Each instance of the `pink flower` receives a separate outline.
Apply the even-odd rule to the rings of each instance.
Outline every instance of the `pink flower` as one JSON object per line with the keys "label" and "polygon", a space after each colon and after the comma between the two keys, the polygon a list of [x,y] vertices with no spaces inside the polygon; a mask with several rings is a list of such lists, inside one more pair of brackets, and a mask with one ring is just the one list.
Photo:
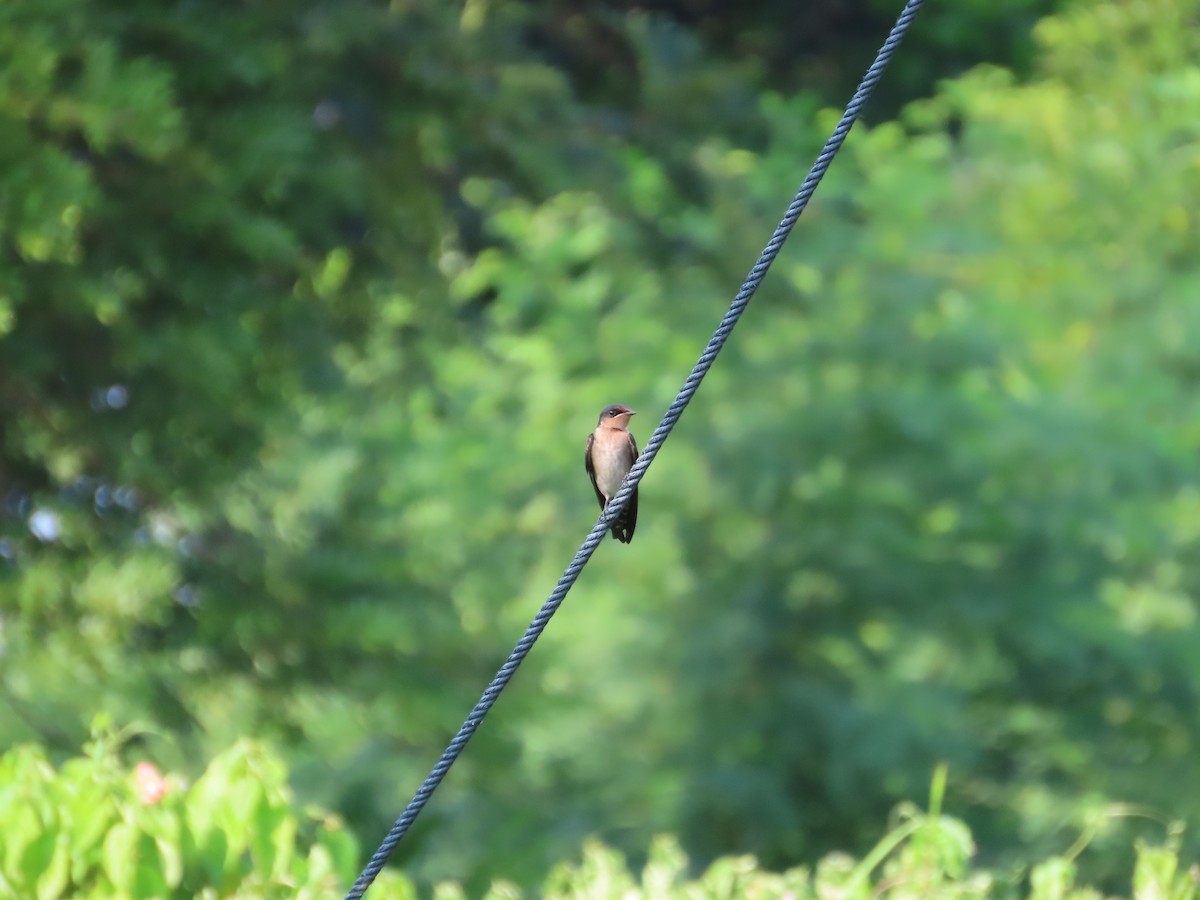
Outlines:
{"label": "pink flower", "polygon": [[168,791],[169,787],[167,780],[153,763],[143,761],[138,763],[134,770],[135,782],[138,798],[143,805],[153,805],[159,802]]}

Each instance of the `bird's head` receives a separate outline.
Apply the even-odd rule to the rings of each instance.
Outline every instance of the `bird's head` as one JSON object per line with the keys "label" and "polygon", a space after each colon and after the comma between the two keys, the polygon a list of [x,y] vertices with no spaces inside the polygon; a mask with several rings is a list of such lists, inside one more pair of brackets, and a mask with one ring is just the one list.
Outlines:
{"label": "bird's head", "polygon": [[637,412],[626,406],[621,404],[615,404],[605,407],[601,412],[598,423],[599,427],[621,430],[627,430],[630,419]]}

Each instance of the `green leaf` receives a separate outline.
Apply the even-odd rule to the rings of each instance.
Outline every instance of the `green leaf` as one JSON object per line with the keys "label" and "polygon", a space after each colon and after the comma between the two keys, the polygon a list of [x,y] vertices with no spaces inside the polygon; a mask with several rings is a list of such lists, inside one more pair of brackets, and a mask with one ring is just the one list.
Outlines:
{"label": "green leaf", "polygon": [[107,834],[104,841],[102,855],[103,870],[113,888],[120,893],[129,896],[141,896],[137,893],[139,860],[138,855],[138,847],[141,836],[136,827],[123,821],[114,825]]}
{"label": "green leaf", "polygon": [[36,879],[36,895],[39,900],[50,900],[65,895],[71,882],[71,864],[70,843],[65,833],[59,833],[56,838],[51,859]]}

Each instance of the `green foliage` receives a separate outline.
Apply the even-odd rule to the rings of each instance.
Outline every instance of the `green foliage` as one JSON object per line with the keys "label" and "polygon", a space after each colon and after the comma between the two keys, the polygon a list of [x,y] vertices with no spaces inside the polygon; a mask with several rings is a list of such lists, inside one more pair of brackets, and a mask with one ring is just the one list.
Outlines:
{"label": "green foliage", "polygon": [[[16,747],[0,757],[0,828],[6,837],[0,865],[0,889],[8,896],[36,897],[217,898],[321,897],[339,895],[357,874],[358,844],[334,815],[314,808],[299,809],[286,783],[286,765],[267,746],[246,740],[216,757],[193,785],[163,774],[145,759],[130,770],[124,760],[133,755],[126,738],[100,722],[84,754],[54,768],[37,746]],[[537,895],[552,900],[574,898],[751,898],[927,900],[1026,896],[1033,900],[1098,900],[1101,894],[1077,884],[1074,856],[1086,849],[1086,838],[1068,855],[1042,861],[1029,872],[1002,876],[974,866],[975,846],[966,824],[939,812],[946,772],[937,773],[930,813],[907,804],[898,810],[891,831],[860,860],[841,852],[828,855],[811,868],[798,867],[779,874],[764,870],[752,856],[719,858],[695,879],[689,878],[689,860],[676,839],[664,834],[654,839],[639,878],[621,853],[596,840],[586,841],[580,862],[559,864],[548,876]],[[1175,826],[1164,844],[1138,844],[1131,895],[1139,900],[1196,900],[1200,884],[1179,862],[1180,826]],[[385,870],[373,884],[370,896],[385,900],[417,897],[414,887],[399,873]],[[519,899],[524,893],[513,882],[495,881],[483,896],[490,900]],[[456,900],[469,896],[457,882],[444,882],[432,892],[436,900]]]}
{"label": "green foliage", "polygon": [[[279,745],[299,796],[337,810],[372,844],[398,813],[558,574],[596,512],[579,457],[599,407],[620,400],[640,409],[639,439],[675,391],[831,124],[817,97],[771,89],[757,54],[645,10],[618,15],[512,3],[246,4],[216,16],[193,4],[16,0],[0,8],[0,738],[73,754],[95,712],[152,724],[145,745],[172,770],[195,771],[243,737]],[[673,833],[700,864],[750,852],[772,871],[840,849],[868,854],[885,812],[920,793],[933,765],[953,764],[947,796],[1000,872],[1049,858],[1034,880],[1046,897],[1082,882],[1122,890],[1138,840],[1200,806],[1197,630],[1200,404],[1197,132],[1200,110],[1195,0],[1080,5],[1037,26],[1034,76],[1019,79],[1020,54],[968,72],[878,127],[857,129],[721,359],[645,481],[637,542],[603,549],[400,853],[417,882],[461,881],[472,895],[502,876],[525,888],[593,833],[635,860],[654,833]],[[916,29],[975,63],[996,15],[1039,7],[1016,1],[926,10]],[[883,854],[923,854],[956,879],[964,833],[940,826]],[[151,831],[112,826],[112,855],[169,875]],[[56,846],[34,840],[19,851],[57,873]],[[1061,856],[1079,830],[1097,852]],[[862,66],[848,57],[832,81],[853,80]]]}
{"label": "green foliage", "polygon": [[[960,900],[1026,896],[1030,900],[1101,900],[1100,892],[1078,883],[1073,860],[1058,856],[1037,864],[1030,873],[1000,874],[972,865],[976,850],[967,825],[951,817],[909,809],[900,811],[901,821],[861,861],[840,852],[826,856],[812,868],[798,867],[779,874],[764,870],[752,856],[719,858],[695,879],[688,878],[688,860],[675,838],[664,835],[655,838],[640,876],[631,870],[622,854],[595,840],[586,843],[580,863],[562,863],[551,874],[537,896],[558,900],[616,898],[639,900],[745,898],[790,898],[794,900],[868,900],[875,897],[896,900]],[[1192,900],[1200,896],[1196,872],[1180,872],[1178,830],[1162,845],[1139,844],[1129,895],[1137,900]],[[490,900],[521,898],[522,892],[510,883],[495,883],[485,896]],[[434,895],[439,900],[459,900],[467,895],[454,883],[440,885]]]}
{"label": "green foliage", "polygon": [[[342,891],[356,876],[358,845],[342,823],[328,812],[298,810],[286,782],[286,769],[274,751],[246,740],[217,756],[193,785],[163,775],[145,760],[132,772],[123,764],[120,751],[124,738],[101,725],[82,757],[72,758],[56,770],[37,746],[16,747],[0,757],[0,827],[5,837],[0,869],[0,893],[47,900],[54,897],[215,898],[326,897]],[[394,873],[384,873],[379,882],[380,897],[415,897],[407,881]]]}
{"label": "green foliage", "polygon": [[[948,817],[917,816],[913,821],[895,829],[862,861],[839,853],[824,857],[812,871],[800,867],[778,874],[764,871],[752,857],[726,857],[713,862],[697,880],[687,880],[687,860],[674,839],[661,836],[653,845],[640,880],[629,871],[621,855],[598,843],[587,845],[581,864],[561,866],[550,878],[541,896],[551,898],[592,898],[619,897],[635,900],[655,898],[794,898],[800,900],[891,898],[895,900],[946,900],[1022,896],[1035,900],[1099,900],[1101,893],[1076,883],[1073,864],[1062,858],[1049,859],[1034,868],[1026,891],[1018,884],[969,864],[975,850],[965,824]],[[1164,897],[1186,900],[1200,896],[1195,877],[1178,871],[1178,852],[1173,846],[1139,847],[1131,895],[1139,900]],[[493,889],[492,897],[516,896]]]}

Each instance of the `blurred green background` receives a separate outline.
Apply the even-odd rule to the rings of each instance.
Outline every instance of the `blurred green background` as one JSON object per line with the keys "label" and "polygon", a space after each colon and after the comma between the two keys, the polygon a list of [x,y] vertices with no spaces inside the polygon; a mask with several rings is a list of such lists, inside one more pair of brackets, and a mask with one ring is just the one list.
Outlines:
{"label": "blurred green background", "polygon": [[[142,0],[8,0],[0,13],[0,743],[37,742],[55,759],[77,753],[98,710],[142,730],[140,751],[174,772],[195,773],[242,737],[261,738],[283,754],[298,798],[340,811],[371,848],[406,802],[559,575],[598,511],[582,465],[583,441],[604,403],[629,403],[643,444],[786,205],[901,5],[881,0],[625,2],[621,0],[163,3]],[[735,335],[643,483],[637,540],[603,545],[545,635],[394,859],[422,884],[452,877],[475,889],[500,875],[530,886],[592,834],[637,856],[656,832],[674,832],[695,863],[749,851],[771,868],[870,847],[895,804],[925,797],[936,764],[949,763],[946,806],[970,825],[986,864],[1017,867],[1104,822],[1081,866],[1102,884],[1129,868],[1133,837],[1200,810],[1200,243],[1200,1],[1076,2],[929,3]]]}

